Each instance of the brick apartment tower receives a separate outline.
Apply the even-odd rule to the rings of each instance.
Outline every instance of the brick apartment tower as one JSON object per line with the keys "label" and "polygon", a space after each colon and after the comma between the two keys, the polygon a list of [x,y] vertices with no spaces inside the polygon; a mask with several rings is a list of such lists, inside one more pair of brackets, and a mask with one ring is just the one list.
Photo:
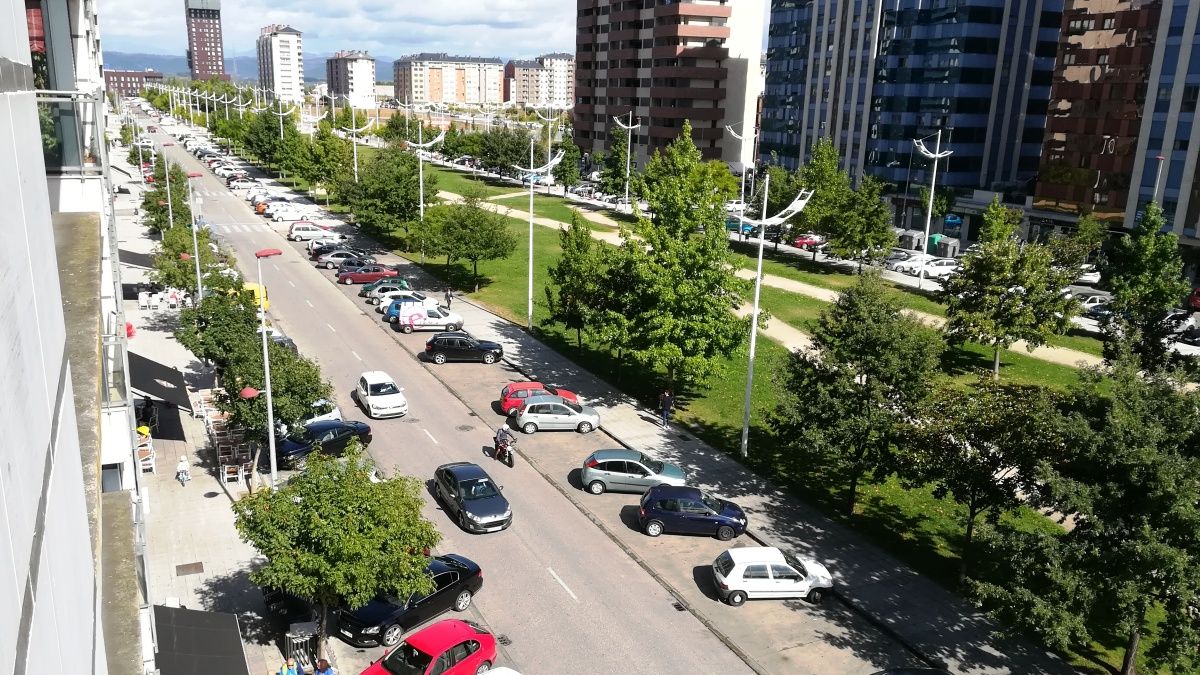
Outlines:
{"label": "brick apartment tower", "polygon": [[215,77],[228,79],[224,69],[223,42],[221,20],[220,0],[185,0],[185,11],[188,39],[188,62],[193,80],[205,80]]}
{"label": "brick apartment tower", "polygon": [[752,147],[745,147],[724,130],[726,125],[755,124],[757,100],[762,91],[761,46],[765,7],[763,2],[718,0],[708,2],[663,0],[577,0],[576,84],[574,118],[575,141],[587,153],[606,151],[613,117],[633,113],[635,123],[639,117],[643,126],[633,134],[634,158],[642,166],[655,149],[662,148],[678,137],[684,120],[691,120],[694,141],[706,158],[722,160],[739,167],[750,160]]}

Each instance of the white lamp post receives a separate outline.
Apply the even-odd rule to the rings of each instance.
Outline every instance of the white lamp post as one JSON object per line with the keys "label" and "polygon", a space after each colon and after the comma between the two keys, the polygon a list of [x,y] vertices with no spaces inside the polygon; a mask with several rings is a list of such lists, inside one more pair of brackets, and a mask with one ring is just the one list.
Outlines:
{"label": "white lamp post", "polygon": [[[743,162],[741,181],[741,189],[739,223],[739,238],[744,231],[745,221],[746,178],[748,171],[747,166]],[[755,134],[751,133],[747,133],[740,135],[733,130],[733,126],[726,126],[726,130],[736,139],[740,141],[741,145],[741,153],[744,157],[745,144],[749,143],[753,144]],[[746,122],[742,122],[743,130]],[[765,231],[761,233],[765,235]]]}
{"label": "white lamp post", "polygon": [[423,159],[425,151],[442,142],[446,134],[445,129],[434,139],[428,142],[423,142],[423,123],[419,127],[419,139],[417,144],[410,141],[406,141],[406,145],[410,148],[415,150],[418,157],[419,165],[419,204],[420,218],[423,222],[425,212],[424,195],[423,166]]}
{"label": "white lamp post", "polygon": [[[353,151],[354,173],[355,183],[359,182],[358,162],[357,141],[357,134],[366,131],[374,125],[374,121],[368,118],[367,123],[362,127],[357,129],[353,128],[343,128],[339,127],[343,132],[351,134],[352,147]],[[352,108],[352,123],[354,117]],[[421,201],[423,202],[423,196]]]}
{"label": "white lamp post", "polygon": [[530,168],[513,165],[518,171],[527,173],[530,179],[529,221],[528,244],[529,248],[528,255],[527,320],[527,329],[532,331],[533,308],[533,281],[534,205],[534,178],[543,175],[548,175],[563,158],[564,153],[561,149],[548,163],[540,167],[534,167],[534,141],[531,135],[530,140]]}
{"label": "white lamp post", "polygon": [[757,265],[752,315],[747,378],[744,396],[743,424],[742,428],[740,450],[743,458],[748,456],[748,437],[751,408],[751,398],[756,350],[756,341],[760,311],[760,295],[763,275],[762,271],[764,247],[767,227],[775,225],[781,226],[789,219],[803,210],[813,195],[813,190],[802,190],[792,202],[775,217],[766,218],[769,192],[769,172],[764,180],[763,209],[763,217],[761,221],[749,220],[745,221],[757,225],[759,229]]}
{"label": "white lamp post", "polygon": [[627,148],[625,186],[625,198],[626,206],[632,213],[632,207],[629,194],[630,190],[631,150],[632,132],[641,127],[640,118],[636,124],[633,121],[633,110],[631,109],[628,113],[630,117],[630,124],[626,125],[620,121],[616,116],[612,118],[615,123],[627,132]]}
{"label": "white lamp post", "polygon": [[277,477],[277,463],[275,449],[275,432],[272,403],[272,390],[268,351],[266,319],[267,289],[262,271],[261,263],[262,259],[281,255],[282,251],[278,249],[263,249],[255,253],[258,269],[258,279],[262,292],[259,310],[261,310],[260,319],[260,328],[262,335],[262,343],[267,415],[269,457],[271,474],[270,487],[272,491],[276,489]]}
{"label": "white lamp post", "polygon": [[191,227],[192,233],[195,265],[196,281],[196,293],[195,304],[197,307],[203,298],[203,291],[200,260],[198,245],[196,203],[193,197],[192,183],[192,179],[201,177],[203,174],[199,172],[188,172],[187,177],[189,178],[188,186],[189,209],[191,212]]}
{"label": "white lamp post", "polygon": [[[941,130],[939,129],[936,134],[935,150],[931,153],[924,144],[924,138],[913,140],[914,145],[922,155],[933,160],[933,164],[929,192],[929,199],[927,204],[924,237],[922,241],[923,253],[928,254],[929,250],[929,241],[935,192],[938,160],[951,155],[953,151],[949,150],[942,152],[940,150]],[[918,289],[922,289],[922,282],[925,275],[924,270],[918,270]]]}
{"label": "white lamp post", "polygon": [[161,153],[163,157],[165,182],[166,186],[168,212],[169,220],[169,227],[173,228],[174,224],[173,215],[173,208],[171,196],[170,169],[170,164],[167,158],[165,148],[174,144],[172,143],[163,143],[161,147]]}
{"label": "white lamp post", "polygon": [[[551,155],[552,149],[552,134],[553,122],[557,119],[553,116],[543,116],[537,108],[533,109],[538,118],[544,122],[547,130],[547,145],[546,156],[548,159]],[[547,183],[547,194],[551,193]],[[549,105],[547,110],[550,111]]]}

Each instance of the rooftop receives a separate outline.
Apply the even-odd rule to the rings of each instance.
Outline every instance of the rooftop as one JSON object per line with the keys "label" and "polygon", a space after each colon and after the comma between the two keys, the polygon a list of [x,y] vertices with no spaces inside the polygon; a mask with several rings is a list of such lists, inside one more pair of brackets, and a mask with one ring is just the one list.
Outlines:
{"label": "rooftop", "polygon": [[415,62],[436,62],[459,63],[481,63],[502,65],[502,61],[496,57],[451,56],[444,53],[420,53],[418,54],[408,55],[397,59],[396,63]]}
{"label": "rooftop", "polygon": [[372,59],[372,58],[367,51],[359,50],[342,50],[335,53],[331,58],[334,59]]}

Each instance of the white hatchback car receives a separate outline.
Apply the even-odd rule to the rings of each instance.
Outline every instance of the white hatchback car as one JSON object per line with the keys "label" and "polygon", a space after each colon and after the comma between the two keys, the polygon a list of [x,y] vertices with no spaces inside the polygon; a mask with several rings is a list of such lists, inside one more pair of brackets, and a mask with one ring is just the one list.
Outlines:
{"label": "white hatchback car", "polygon": [[805,558],[796,558],[772,547],[739,547],[726,550],[712,564],[714,579],[718,593],[725,602],[732,606],[740,606],[748,599],[764,599],[803,598],[818,605],[833,585],[830,573],[821,563]]}
{"label": "white hatchback car", "polygon": [[356,400],[364,409],[368,417],[374,418],[405,416],[408,412],[408,405],[402,389],[394,381],[391,376],[382,371],[369,371],[361,374],[355,393]]}

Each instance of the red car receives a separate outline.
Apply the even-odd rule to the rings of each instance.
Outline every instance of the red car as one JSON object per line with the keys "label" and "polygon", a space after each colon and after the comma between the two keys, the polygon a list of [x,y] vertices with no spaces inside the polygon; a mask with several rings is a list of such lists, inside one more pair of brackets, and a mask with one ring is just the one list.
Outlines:
{"label": "red car", "polygon": [[467,620],[448,619],[441,621],[415,633],[366,669],[360,675],[474,675],[486,672],[496,659],[496,642],[494,636],[482,626]]}
{"label": "red car", "polygon": [[798,235],[792,243],[793,246],[799,248],[805,248],[817,246],[824,242],[824,238],[819,235],[812,233],[803,233],[805,234]]}
{"label": "red car", "polygon": [[1187,306],[1190,311],[1200,311],[1200,287],[1195,287],[1187,300]]}
{"label": "red car", "polygon": [[358,284],[374,282],[384,278],[395,277],[399,275],[398,271],[391,267],[380,265],[368,265],[366,266],[339,274],[338,279],[338,283],[347,284]]}
{"label": "red car", "polygon": [[528,397],[539,395],[550,395],[559,396],[569,402],[578,404],[578,396],[574,393],[567,390],[547,386],[540,382],[535,381],[511,383],[503,388],[500,395],[500,403],[501,411],[507,415],[515,414],[520,408]]}

